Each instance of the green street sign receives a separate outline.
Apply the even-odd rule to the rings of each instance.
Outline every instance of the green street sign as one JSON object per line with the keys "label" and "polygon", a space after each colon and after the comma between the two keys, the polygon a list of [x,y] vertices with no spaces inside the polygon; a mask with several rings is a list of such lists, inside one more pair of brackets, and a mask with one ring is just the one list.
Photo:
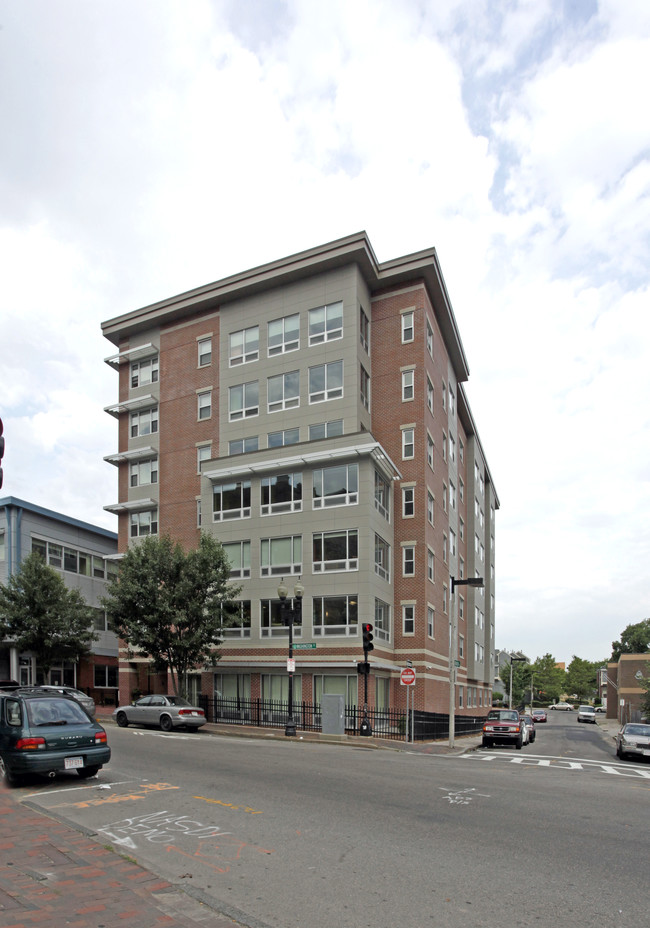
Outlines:
{"label": "green street sign", "polygon": [[460,667],[461,662],[459,661],[461,660],[455,660],[454,663],[456,667]]}
{"label": "green street sign", "polygon": [[316,643],[299,643],[297,644],[293,644],[293,650],[305,650],[314,649],[317,647]]}

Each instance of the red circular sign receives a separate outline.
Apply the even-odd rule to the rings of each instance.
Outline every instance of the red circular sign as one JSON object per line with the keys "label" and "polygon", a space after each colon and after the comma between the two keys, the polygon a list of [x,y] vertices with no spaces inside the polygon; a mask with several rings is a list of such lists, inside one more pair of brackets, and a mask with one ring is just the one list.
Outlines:
{"label": "red circular sign", "polygon": [[401,670],[400,681],[402,685],[414,685],[415,683],[416,675],[415,671],[411,668],[406,668]]}

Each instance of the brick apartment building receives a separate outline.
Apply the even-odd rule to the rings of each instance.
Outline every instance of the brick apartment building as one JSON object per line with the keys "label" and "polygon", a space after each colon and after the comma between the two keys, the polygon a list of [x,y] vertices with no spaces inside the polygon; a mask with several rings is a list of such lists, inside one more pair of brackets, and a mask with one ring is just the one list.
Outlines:
{"label": "brick apartment building", "polygon": [[[281,621],[277,588],[282,577],[290,592],[299,578],[304,586],[302,624],[294,628],[295,654],[294,699],[319,702],[322,693],[342,694],[347,704],[363,703],[362,679],[355,670],[362,657],[361,622],[375,625],[367,701],[376,708],[403,708],[406,696],[398,674],[410,659],[415,670],[414,707],[447,713],[450,695],[450,640],[456,640],[457,677],[455,703],[458,714],[472,714],[490,704],[495,634],[495,515],[499,502],[463,385],[470,372],[434,248],[379,264],[364,232],[258,267],[109,320],[101,328],[118,352],[105,360],[119,372],[119,400],[106,410],[118,420],[118,452],[105,458],[118,467],[118,502],[105,508],[118,514],[119,551],[145,534],[167,533],[188,547],[196,545],[201,530],[213,533],[227,548],[234,582],[242,586],[240,624],[224,630],[225,641],[217,672],[196,670],[192,693],[287,699],[287,628]],[[120,699],[143,687],[143,669],[123,648],[120,666]],[[452,579],[483,578],[484,587],[457,586],[452,600]],[[151,691],[165,683],[149,679]]]}

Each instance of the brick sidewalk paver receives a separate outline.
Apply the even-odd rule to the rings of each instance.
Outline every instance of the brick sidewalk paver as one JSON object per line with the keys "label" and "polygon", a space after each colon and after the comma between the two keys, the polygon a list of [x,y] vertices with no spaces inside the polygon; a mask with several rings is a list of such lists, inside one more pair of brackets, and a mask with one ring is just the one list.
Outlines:
{"label": "brick sidewalk paver", "polygon": [[26,806],[6,786],[0,786],[0,928],[27,928],[38,925],[54,928],[115,928],[127,925],[137,928],[230,928],[239,923],[191,897],[178,888],[98,842],[74,829]]}

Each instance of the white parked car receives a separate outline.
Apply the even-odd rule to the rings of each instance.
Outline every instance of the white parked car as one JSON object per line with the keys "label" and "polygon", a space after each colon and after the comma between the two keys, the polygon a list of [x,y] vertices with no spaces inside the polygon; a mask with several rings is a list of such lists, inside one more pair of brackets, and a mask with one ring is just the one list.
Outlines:
{"label": "white parked car", "polygon": [[590,722],[596,725],[596,711],[594,707],[587,705],[581,705],[578,711],[577,722]]}
{"label": "white parked car", "polygon": [[176,728],[183,728],[195,730],[204,725],[206,721],[204,710],[194,706],[182,697],[171,695],[147,695],[131,705],[119,706],[112,714],[119,727],[125,727],[131,724],[159,726],[162,730],[168,732]]}

